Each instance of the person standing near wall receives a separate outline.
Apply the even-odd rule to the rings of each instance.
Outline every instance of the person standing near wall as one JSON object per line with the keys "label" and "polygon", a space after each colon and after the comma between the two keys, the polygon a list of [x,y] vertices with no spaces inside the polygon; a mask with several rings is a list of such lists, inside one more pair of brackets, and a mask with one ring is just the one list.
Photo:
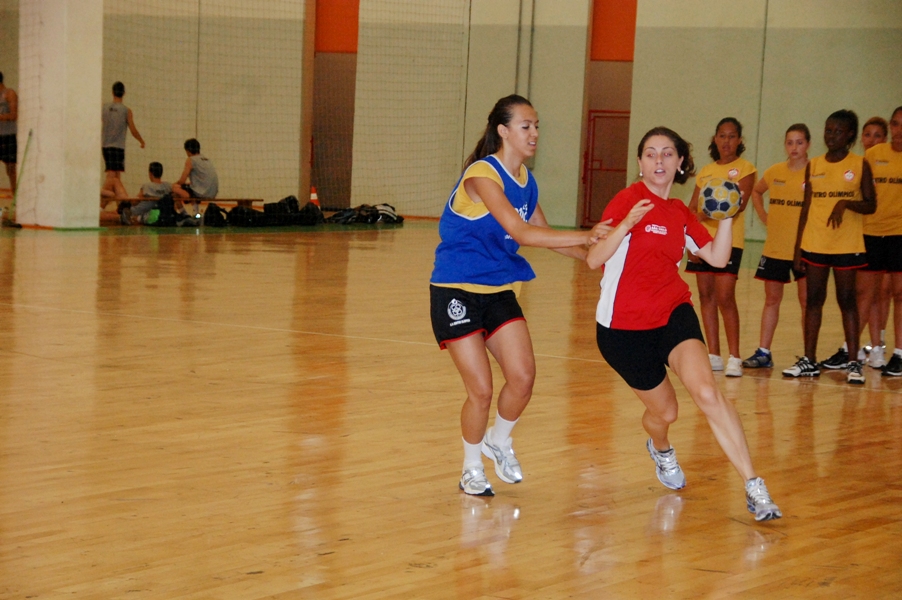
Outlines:
{"label": "person standing near wall", "polygon": [[[739,340],[740,322],[735,292],[744,246],[744,212],[755,184],[757,170],[753,164],[739,156],[745,151],[742,135],[742,124],[734,117],[727,117],[719,121],[709,147],[709,154],[714,161],[701,169],[696,178],[696,186],[689,204],[690,210],[698,215],[699,220],[713,236],[717,230],[719,221],[709,218],[702,212],[698,197],[701,190],[709,181],[715,178],[732,181],[738,185],[742,196],[740,212],[734,220],[732,250],[729,261],[725,267],[717,268],[690,254],[685,272],[696,273],[701,312],[709,350],[709,359],[713,371],[724,371],[725,376],[738,377],[743,375]],[[720,353],[719,322],[718,312],[723,316],[724,326],[729,352],[729,357],[725,367]]]}
{"label": "person standing near wall", "polygon": [[[882,369],[886,363],[883,333],[887,323],[891,293],[891,279],[886,272],[886,266],[880,257],[881,251],[873,247],[873,244],[880,244],[880,240],[868,239],[872,237],[883,238],[882,232],[893,226],[884,222],[886,211],[893,209],[878,202],[878,209],[874,214],[863,217],[863,229],[865,237],[865,245],[868,252],[868,265],[859,270],[856,277],[856,287],[860,326],[863,333],[866,328],[870,335],[870,344],[859,347],[858,361],[875,369]],[[875,116],[866,121],[862,128],[861,141],[865,153],[876,145],[886,142],[889,133],[887,120]],[[848,350],[845,343],[839,353]],[[868,161],[873,171],[875,163]],[[825,366],[830,361],[824,361]]]}
{"label": "person standing near wall", "polygon": [[[877,209],[874,214],[864,217],[864,235],[869,267],[883,274],[882,278],[889,284],[894,307],[894,334],[895,350],[884,366],[877,361],[869,361],[870,367],[882,367],[884,376],[902,376],[902,105],[894,110],[889,125],[892,141],[876,144],[867,150],[865,156],[872,170],[877,201]],[[889,297],[885,304],[882,299],[871,302],[871,336],[880,325],[885,328],[888,321]],[[884,357],[882,352],[876,357],[882,361]],[[873,294],[879,287],[870,288]]]}
{"label": "person standing near wall", "polygon": [[139,143],[141,148],[145,148],[145,142],[135,126],[132,110],[123,104],[125,87],[123,83],[117,81],[112,85],[113,100],[102,107],[102,152],[105,162],[105,181],[102,187],[102,194],[109,197],[109,191],[117,198],[127,197],[127,193],[121,181],[121,174],[125,169],[125,155],[126,129]]}
{"label": "person standing near wall", "polygon": [[[765,283],[765,304],[762,311],[759,346],[753,355],[743,361],[743,368],[773,368],[773,360],[770,348],[779,318],[779,312],[785,286],[794,278],[797,285],[803,325],[806,300],[806,289],[805,274],[793,268],[794,247],[801,207],[804,199],[804,175],[808,160],[807,152],[810,145],[810,132],[806,124],[798,123],[790,126],[785,133],[784,144],[788,160],[769,167],[753,188],[752,205],[767,230],[766,239],[755,277]],[[769,194],[769,210],[765,212],[763,196],[765,192]]]}
{"label": "person standing near wall", "polygon": [[[535,358],[529,331],[517,299],[522,283],[536,278],[530,264],[517,252],[521,245],[549,248],[584,261],[587,246],[608,228],[601,222],[591,232],[551,230],[538,203],[538,184],[523,163],[536,152],[538,137],[538,116],[528,99],[514,94],[497,101],[489,116],[485,132],[465,164],[464,172],[448,199],[439,222],[440,243],[436,249],[434,267],[430,281],[431,321],[438,346],[448,351],[462,379],[467,395],[460,416],[464,456],[459,488],[468,495],[491,496],[495,494],[485,474],[481,457],[483,453],[493,461],[497,476],[506,483],[519,483],[523,478],[522,468],[512,449],[511,432],[531,398],[536,371]],[[493,427],[487,428],[493,396],[492,368],[487,354],[495,356],[505,380],[497,399],[497,412]]]}
{"label": "person standing near wall", "polygon": [[18,100],[16,91],[4,85],[2,72],[0,72],[0,161],[4,162],[12,191],[14,194],[17,186],[16,174],[17,162],[17,118]]}
{"label": "person standing near wall", "polygon": [[[783,370],[783,375],[790,377],[812,377],[821,374],[816,359],[817,345],[829,275],[832,269],[848,352],[847,358],[857,358],[860,328],[856,297],[856,272],[867,263],[861,215],[873,214],[877,206],[871,169],[864,157],[849,152],[858,135],[858,117],[852,110],[839,110],[829,115],[824,128],[824,142],[828,150],[826,154],[813,158],[806,167],[804,200],[800,216],[794,254],[794,267],[807,273],[807,303],[805,312],[804,345],[805,354],[790,368]],[[863,384],[865,379],[860,361],[850,359],[845,365],[839,364],[827,368],[847,368],[847,383]]]}

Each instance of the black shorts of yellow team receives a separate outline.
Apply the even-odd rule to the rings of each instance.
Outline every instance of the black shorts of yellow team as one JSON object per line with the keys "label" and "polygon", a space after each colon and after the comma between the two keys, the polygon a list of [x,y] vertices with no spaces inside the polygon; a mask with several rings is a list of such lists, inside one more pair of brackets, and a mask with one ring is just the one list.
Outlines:
{"label": "black shorts of yellow team", "polygon": [[802,261],[810,265],[841,270],[852,269],[859,269],[867,265],[867,258],[865,253],[823,254],[801,250]]}
{"label": "black shorts of yellow team", "polygon": [[721,275],[727,275],[738,276],[741,261],[743,254],[743,249],[734,247],[731,252],[730,259],[728,263],[725,267],[721,268],[714,267],[702,260],[698,262],[687,261],[686,272],[691,273],[707,273]]}
{"label": "black shorts of yellow team", "polygon": [[777,282],[787,284],[791,282],[791,278],[797,282],[805,277],[805,273],[794,268],[792,260],[778,259],[769,257],[762,255],[756,271],[755,278],[759,280]]}
{"label": "black shorts of yellow team", "polygon": [[902,235],[880,236],[864,235],[867,260],[868,265],[862,269],[868,271],[886,273],[893,273],[902,272]]}
{"label": "black shorts of yellow team", "polygon": [[598,347],[604,359],[624,380],[631,388],[642,391],[654,389],[665,380],[670,354],[675,347],[687,340],[696,339],[704,343],[704,339],[696,313],[689,303],[678,305],[671,314],[666,325],[648,330],[627,330],[606,328],[596,322],[596,339]]}
{"label": "black shorts of yellow team", "polygon": [[10,134],[6,135],[0,135],[0,161],[9,164],[16,164],[17,160],[17,139],[16,134]]}
{"label": "black shorts of yellow team", "polygon": [[120,148],[112,147],[103,147],[102,152],[106,167],[105,171],[124,172],[125,170],[124,164],[125,156],[125,150]]}
{"label": "black shorts of yellow team", "polygon": [[502,327],[511,322],[525,319],[514,292],[509,290],[484,294],[469,292],[462,289],[430,285],[431,322],[436,340],[442,350],[446,348],[447,343],[478,334],[488,339]]}

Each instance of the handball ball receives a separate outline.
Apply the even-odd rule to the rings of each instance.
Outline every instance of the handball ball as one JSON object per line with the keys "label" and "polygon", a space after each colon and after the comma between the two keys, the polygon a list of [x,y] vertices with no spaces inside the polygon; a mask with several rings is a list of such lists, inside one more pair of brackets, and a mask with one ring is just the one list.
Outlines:
{"label": "handball ball", "polygon": [[710,219],[721,220],[735,216],[739,211],[741,203],[741,195],[738,185],[731,181],[717,178],[713,178],[701,189],[700,196],[702,210]]}

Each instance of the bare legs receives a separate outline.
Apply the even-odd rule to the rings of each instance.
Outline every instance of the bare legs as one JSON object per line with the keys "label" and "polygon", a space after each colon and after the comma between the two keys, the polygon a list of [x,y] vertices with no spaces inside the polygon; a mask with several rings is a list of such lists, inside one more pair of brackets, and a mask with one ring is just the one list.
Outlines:
{"label": "bare legs", "polygon": [[[732,404],[728,403],[718,388],[708,364],[705,347],[699,340],[691,339],[678,344],[669,355],[670,367],[684,385],[695,402],[705,416],[718,442],[730,461],[745,481],[756,477],[750,456],[748,446],[739,416]],[[652,390],[633,390],[647,408],[641,421],[656,449],[665,450],[671,447],[668,437],[669,426],[677,419],[678,405],[675,391],[669,379],[665,378],[661,384]]]}
{"label": "bare legs", "polygon": [[101,189],[101,196],[104,198],[110,198],[121,199],[128,198],[128,194],[124,186],[121,181],[120,173],[115,171],[106,171],[106,175],[104,183]]}
{"label": "bare legs", "polygon": [[696,273],[702,320],[710,354],[720,355],[719,323],[718,314],[722,315],[730,356],[739,357],[739,314],[735,294],[737,277],[727,274]]}
{"label": "bare legs", "polygon": [[17,184],[17,175],[16,170],[17,164],[14,162],[10,163],[5,163],[6,172],[8,176],[10,184],[10,189],[14,195],[16,190]]}
{"label": "bare legs", "polygon": [[[774,281],[765,281],[765,303],[762,314],[759,343],[760,347],[770,349],[779,317],[780,306],[783,298],[785,284]],[[797,280],[797,287],[798,297],[802,312],[802,329],[804,330],[805,313],[807,296],[806,278]]]}
{"label": "bare legs", "polygon": [[502,418],[512,421],[518,419],[530,400],[535,379],[535,360],[529,332],[525,321],[514,321],[497,330],[493,336],[486,341],[481,335],[474,335],[449,343],[447,347],[462,378],[468,395],[461,411],[461,429],[464,440],[472,444],[481,443],[486,431],[493,395],[492,370],[486,349],[495,357],[505,378],[505,382],[498,396],[498,412]]}
{"label": "bare legs", "polygon": [[[816,359],[818,337],[822,318],[823,306],[826,299],[827,282],[831,268],[807,264],[807,304],[805,314],[805,330],[804,335],[805,355],[814,363]],[[859,347],[859,331],[858,308],[856,300],[856,269],[833,269],[837,300],[841,313],[845,338],[850,358],[855,361]]]}

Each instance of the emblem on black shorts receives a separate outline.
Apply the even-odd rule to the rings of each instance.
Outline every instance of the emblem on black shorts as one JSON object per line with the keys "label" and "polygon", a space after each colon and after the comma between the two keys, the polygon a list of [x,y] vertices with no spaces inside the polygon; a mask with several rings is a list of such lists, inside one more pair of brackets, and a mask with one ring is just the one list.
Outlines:
{"label": "emblem on black shorts", "polygon": [[452,299],[448,306],[447,311],[450,318],[455,321],[462,319],[466,316],[466,308],[460,301],[456,299]]}

